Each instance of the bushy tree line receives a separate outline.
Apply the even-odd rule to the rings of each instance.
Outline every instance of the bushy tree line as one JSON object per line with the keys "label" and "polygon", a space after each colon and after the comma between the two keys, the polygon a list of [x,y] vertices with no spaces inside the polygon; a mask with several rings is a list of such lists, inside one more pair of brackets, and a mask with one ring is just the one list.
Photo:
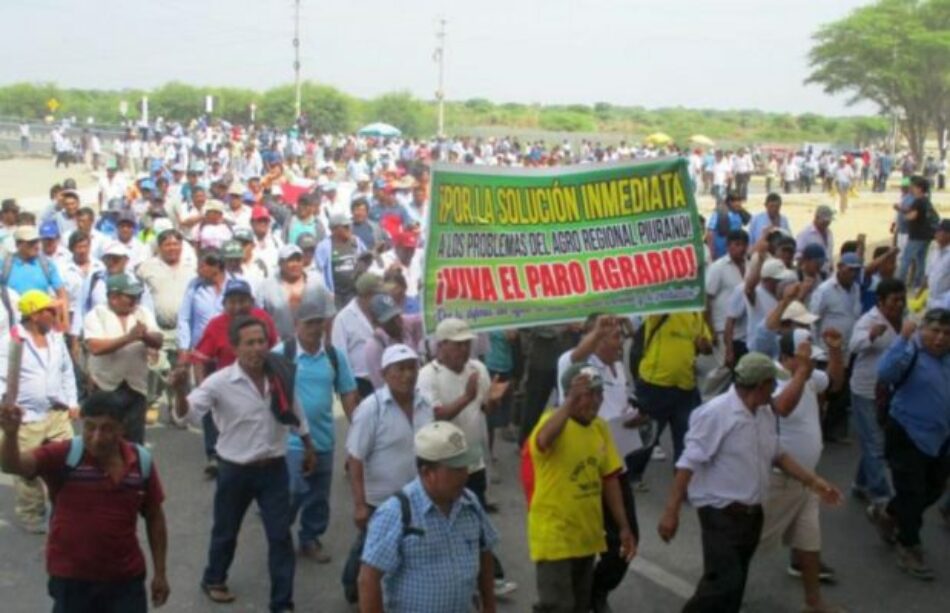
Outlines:
{"label": "bushy tree line", "polygon": [[[650,133],[663,131],[684,144],[692,134],[703,134],[723,144],[778,142],[797,143],[804,141],[864,145],[886,136],[888,120],[878,117],[825,117],[813,114],[793,115],[747,110],[725,111],[677,108],[653,109],[617,106],[604,102],[588,105],[530,105],[515,103],[495,103],[483,98],[446,102],[446,129],[450,134],[485,127],[554,132],[609,133],[637,142]],[[128,102],[128,118],[137,119],[140,115],[139,100],[148,95],[150,116],[185,122],[205,112],[205,96],[214,96],[214,117],[245,124],[250,118],[251,104],[256,106],[256,122],[288,127],[294,120],[294,86],[285,84],[262,92],[242,88],[200,87],[173,81],[151,91],[135,90],[111,91],[60,88],[54,85],[22,83],[0,87],[0,115],[40,119],[50,114],[46,102],[54,97],[60,105],[53,116],[93,117],[98,125],[120,123],[120,101]],[[302,109],[316,131],[350,132],[369,122],[382,121],[396,126],[410,136],[428,136],[436,132],[436,103],[417,99],[407,92],[391,92],[369,100],[358,99],[327,85],[305,82],[302,86]]]}

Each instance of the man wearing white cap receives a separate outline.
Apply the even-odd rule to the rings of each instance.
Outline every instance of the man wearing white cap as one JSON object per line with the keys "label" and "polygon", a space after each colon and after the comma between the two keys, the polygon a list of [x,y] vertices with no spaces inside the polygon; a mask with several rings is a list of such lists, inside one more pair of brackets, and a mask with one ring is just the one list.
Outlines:
{"label": "man wearing white cap", "polygon": [[[507,389],[507,384],[497,384],[494,389],[487,369],[482,362],[470,358],[472,345],[475,335],[465,321],[457,318],[447,318],[440,322],[435,331],[436,347],[436,359],[425,365],[419,372],[419,390],[432,402],[435,419],[451,421],[464,432],[469,445],[477,451],[469,468],[467,486],[475,495],[482,506],[486,508],[488,434],[485,410],[491,410]],[[496,561],[495,567],[498,593],[509,593],[517,587],[513,582],[505,581],[501,565]]]}
{"label": "man wearing white cap", "polygon": [[753,333],[748,339],[748,350],[765,354],[774,359],[778,357],[779,348],[778,343],[781,333],[797,328],[809,329],[817,320],[817,316],[809,312],[806,306],[798,300],[801,291],[801,284],[795,283],[786,286],[783,290],[782,298],[768,314],[766,318],[758,323]]}
{"label": "man wearing white cap", "polygon": [[765,241],[761,241],[755,245],[758,257],[747,272],[745,282],[746,309],[747,317],[747,338],[752,338],[758,325],[774,308],[778,302],[780,295],[780,287],[783,283],[797,280],[795,273],[787,268],[779,258],[768,257],[766,250],[768,245]]}
{"label": "man wearing white cap", "polygon": [[348,602],[355,602],[357,598],[357,578],[367,523],[371,515],[382,503],[416,476],[415,456],[413,443],[414,435],[422,426],[433,421],[432,407],[427,399],[416,388],[419,372],[419,359],[417,354],[406,345],[399,344],[387,347],[382,356],[383,375],[386,385],[365,398],[355,411],[346,441],[347,463],[354,502],[354,520],[359,532],[344,568],[342,581]]}
{"label": "man wearing white cap", "polygon": [[315,269],[321,274],[328,289],[334,293],[337,308],[343,308],[356,294],[355,286],[357,257],[367,249],[362,241],[352,233],[350,215],[346,213],[334,213],[329,218],[330,235],[318,243],[315,255]]}
{"label": "man wearing white cap", "polygon": [[304,296],[309,295],[324,285],[320,276],[303,268],[303,252],[297,245],[289,244],[281,247],[278,256],[278,273],[266,279],[260,286],[258,301],[263,309],[274,319],[281,339],[286,340],[294,336],[294,316]]}
{"label": "man wearing white cap", "polygon": [[360,608],[366,613],[381,613],[385,611],[438,611],[442,613],[467,613],[472,610],[472,594],[479,594],[481,612],[495,611],[494,593],[492,587],[492,550],[498,541],[498,536],[487,516],[471,492],[465,489],[469,466],[480,452],[467,444],[464,432],[451,423],[440,421],[425,425],[415,434],[414,446],[419,475],[379,508],[370,522],[359,578]]}
{"label": "man wearing white cap", "polygon": [[[812,345],[810,331],[799,328],[785,332],[780,336],[777,366],[788,376],[778,381],[773,398],[773,409],[777,415],[777,429],[780,448],[794,458],[797,463],[809,471],[815,472],[822,450],[821,414],[818,395],[828,391],[840,389],[845,379],[841,334],[829,329],[824,340],[828,351],[828,373],[814,368],[814,358],[821,352]],[[767,498],[763,502],[764,516],[761,543],[767,546],[775,545],[780,540],[792,550],[788,573],[802,578],[805,595],[805,611],[812,613],[834,613],[842,610],[825,603],[821,598],[820,580],[834,580],[834,571],[820,562],[821,537],[818,496],[803,484],[784,473],[772,471]]]}
{"label": "man wearing white cap", "polygon": [[193,236],[195,244],[199,250],[211,248],[220,249],[224,243],[233,238],[233,232],[230,226],[224,219],[225,207],[221,201],[212,199],[205,204],[202,212],[204,218],[195,226]]}
{"label": "man wearing white cap", "polygon": [[[129,257],[127,248],[117,240],[107,246],[101,258],[105,269],[100,271],[94,272],[85,278],[80,294],[80,302],[78,311],[81,315],[72,322],[71,331],[76,337],[80,335],[86,314],[99,305],[107,303],[106,281],[110,276],[123,274],[127,274],[132,281],[140,281],[136,275],[129,270]],[[154,305],[148,288],[143,286],[143,291],[139,303],[142,308],[154,313]]]}

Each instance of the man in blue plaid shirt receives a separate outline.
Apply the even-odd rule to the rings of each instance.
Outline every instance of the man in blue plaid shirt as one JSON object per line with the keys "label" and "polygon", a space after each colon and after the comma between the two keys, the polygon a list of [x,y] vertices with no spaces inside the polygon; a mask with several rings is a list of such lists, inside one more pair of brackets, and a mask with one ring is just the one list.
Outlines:
{"label": "man in blue plaid shirt", "polygon": [[492,550],[498,540],[497,534],[474,495],[464,488],[468,476],[467,469],[478,451],[468,446],[463,432],[451,422],[439,421],[422,427],[415,436],[414,444],[419,476],[379,507],[370,519],[359,578],[359,600],[363,613],[468,613],[477,607],[484,613],[495,613]]}

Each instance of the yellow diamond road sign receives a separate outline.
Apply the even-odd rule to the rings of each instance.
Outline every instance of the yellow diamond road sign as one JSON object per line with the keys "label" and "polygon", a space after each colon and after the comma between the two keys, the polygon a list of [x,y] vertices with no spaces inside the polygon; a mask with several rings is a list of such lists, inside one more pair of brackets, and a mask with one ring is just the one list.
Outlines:
{"label": "yellow diamond road sign", "polygon": [[55,112],[60,106],[60,102],[54,98],[50,98],[46,104],[50,112]]}

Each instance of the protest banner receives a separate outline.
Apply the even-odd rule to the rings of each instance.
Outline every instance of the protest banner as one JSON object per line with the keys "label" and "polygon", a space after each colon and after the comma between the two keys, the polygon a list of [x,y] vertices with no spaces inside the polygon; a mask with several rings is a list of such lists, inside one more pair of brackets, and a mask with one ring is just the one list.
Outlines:
{"label": "protest banner", "polygon": [[684,158],[665,158],[656,160],[542,169],[512,169],[435,164],[432,171],[429,217],[425,249],[423,309],[425,331],[431,332],[444,317],[461,317],[477,330],[559,323],[584,319],[592,311],[621,315],[700,310],[704,307],[704,261],[701,228]]}

